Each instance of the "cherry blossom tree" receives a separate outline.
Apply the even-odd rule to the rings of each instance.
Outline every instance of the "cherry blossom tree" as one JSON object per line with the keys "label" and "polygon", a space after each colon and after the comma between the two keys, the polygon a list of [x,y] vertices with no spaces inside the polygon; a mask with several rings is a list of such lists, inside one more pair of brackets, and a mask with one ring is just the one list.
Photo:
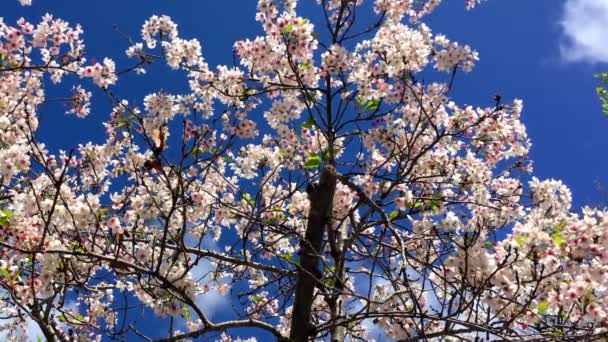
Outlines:
{"label": "cherry blossom tree", "polygon": [[[283,341],[396,339],[401,341],[558,340],[601,340],[607,333],[608,212],[596,209],[571,210],[571,192],[560,181],[534,179],[528,155],[530,144],[521,120],[522,100],[505,101],[498,95],[479,107],[454,103],[449,97],[457,74],[471,72],[479,56],[475,50],[432,31],[423,20],[441,1],[387,0],[319,0],[315,18],[299,17],[295,0],[259,0],[255,17],[264,30],[263,36],[235,42],[233,65],[209,66],[198,41],[181,35],[175,22],[167,16],[153,16],[143,24],[140,39],[127,38],[125,49],[133,64],[118,66],[108,57],[93,63],[86,54],[81,28],[47,14],[37,23],[0,21],[0,298],[0,334],[13,342],[29,339],[27,326],[37,326],[46,341],[124,340],[129,339],[176,341],[191,339],[237,341],[246,334]],[[73,148],[62,152],[40,140],[41,111],[52,83],[69,83],[72,90],[63,100],[70,104],[66,114],[84,118],[90,113],[92,95],[111,102],[101,143],[75,141]],[[144,74],[151,64],[166,64],[168,71],[186,72],[189,92],[175,95],[161,90],[129,103],[114,87],[125,73]],[[226,298],[230,320],[213,318],[205,299],[210,292]],[[162,322],[163,336],[146,328],[145,319]],[[478,1],[465,0],[465,6],[471,10]]]}

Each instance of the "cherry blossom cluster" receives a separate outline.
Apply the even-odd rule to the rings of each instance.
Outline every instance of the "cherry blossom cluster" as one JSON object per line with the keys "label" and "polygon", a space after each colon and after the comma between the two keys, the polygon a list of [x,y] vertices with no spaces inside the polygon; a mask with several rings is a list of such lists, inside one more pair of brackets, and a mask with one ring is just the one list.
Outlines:
{"label": "cherry blossom cluster", "polygon": [[[398,312],[405,313],[413,311],[417,305],[424,307],[427,305],[425,295],[416,283],[415,287],[407,289],[395,288],[385,285],[376,285],[375,287],[370,310],[377,313],[388,312]],[[388,337],[394,339],[398,339],[409,336],[414,336],[414,330],[415,324],[412,318],[401,318],[388,316],[375,319],[374,323],[383,329]],[[407,296],[400,296],[405,292],[413,292],[417,302],[403,298]]]}
{"label": "cherry blossom cluster", "polygon": [[[389,20],[397,22],[401,21],[406,16],[410,18],[410,21],[416,22],[422,17],[431,13],[438,7],[442,0],[426,0],[422,1],[406,0],[375,0],[374,5],[374,11],[377,13],[385,13]],[[465,7],[470,10],[474,8],[481,0],[465,0]],[[339,1],[330,1],[328,7],[329,9],[336,8],[336,3]],[[358,6],[363,1],[357,1]]]}
{"label": "cherry blossom cluster", "polygon": [[93,65],[85,67],[79,70],[78,74],[84,78],[92,78],[95,84],[102,88],[106,88],[116,82],[115,69],[115,65],[113,61],[109,58],[105,58],[102,64],[96,63]]}
{"label": "cherry blossom cluster", "polygon": [[91,92],[86,90],[80,86],[73,87],[73,93],[71,101],[73,105],[67,113],[68,114],[74,114],[80,118],[85,118],[90,112],[90,101],[92,96]]}

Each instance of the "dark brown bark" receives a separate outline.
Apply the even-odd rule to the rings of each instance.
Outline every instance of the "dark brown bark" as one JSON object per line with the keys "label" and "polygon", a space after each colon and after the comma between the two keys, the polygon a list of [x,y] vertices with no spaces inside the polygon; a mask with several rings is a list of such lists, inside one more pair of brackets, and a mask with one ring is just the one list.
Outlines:
{"label": "dark brown bark", "polygon": [[319,267],[322,241],[325,228],[330,220],[332,204],[336,186],[336,175],[335,168],[329,164],[324,167],[318,184],[310,184],[307,190],[310,201],[310,208],[305,236],[300,245],[300,267],[296,287],[296,291],[292,314],[290,341],[305,342],[314,337],[314,327],[312,323],[312,307],[314,290],[322,275]]}

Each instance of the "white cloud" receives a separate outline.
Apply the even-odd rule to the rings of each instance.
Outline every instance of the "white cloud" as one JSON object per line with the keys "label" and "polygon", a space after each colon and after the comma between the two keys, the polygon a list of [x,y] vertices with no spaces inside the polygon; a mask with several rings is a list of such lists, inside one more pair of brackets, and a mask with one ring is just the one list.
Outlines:
{"label": "white cloud", "polygon": [[565,0],[562,15],[560,22],[563,32],[563,38],[560,45],[562,56],[566,61],[601,62],[608,62],[608,0]]}
{"label": "white cloud", "polygon": [[[196,297],[196,303],[205,313],[211,317],[220,310],[230,306],[230,301],[227,295],[220,294],[215,288],[206,293]],[[193,277],[203,283],[210,282],[212,273],[215,269],[208,260],[202,259],[199,264],[192,269],[192,273]]]}
{"label": "white cloud", "polygon": [[197,305],[211,318],[221,310],[226,310],[226,308],[230,308],[230,301],[228,296],[221,294],[215,289],[197,297],[196,300]]}

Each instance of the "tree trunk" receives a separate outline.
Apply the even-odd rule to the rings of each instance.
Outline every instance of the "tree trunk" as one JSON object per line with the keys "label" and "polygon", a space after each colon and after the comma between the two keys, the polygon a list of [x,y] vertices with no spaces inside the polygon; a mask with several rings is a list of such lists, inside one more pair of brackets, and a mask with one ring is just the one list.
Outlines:
{"label": "tree trunk", "polygon": [[[343,291],[343,287],[342,280],[336,280],[336,287],[335,289],[338,293],[334,295],[331,311],[331,317],[333,320],[340,319],[343,315],[343,297],[342,293]],[[341,325],[336,325],[331,328],[330,333],[330,342],[343,342],[345,338],[345,327]],[[341,275],[335,275],[341,279],[344,277]]]}
{"label": "tree trunk", "polygon": [[314,327],[312,323],[312,306],[315,287],[322,277],[319,265],[321,252],[321,246],[325,228],[330,219],[332,204],[336,186],[336,177],[335,168],[327,163],[324,167],[318,184],[309,184],[307,190],[310,201],[310,208],[305,236],[300,245],[300,265],[296,287],[296,291],[292,314],[290,341],[305,342],[314,337]]}
{"label": "tree trunk", "polygon": [[[345,233],[339,225],[334,231],[331,227],[327,228],[333,233],[328,235],[332,249],[332,254],[335,266],[334,269],[335,285],[331,295],[328,300],[331,311],[331,320],[335,322],[343,317],[344,297],[343,298],[344,286],[344,269],[346,252],[344,248]],[[345,327],[342,325],[334,325],[330,331],[330,342],[343,342],[345,338]]]}

